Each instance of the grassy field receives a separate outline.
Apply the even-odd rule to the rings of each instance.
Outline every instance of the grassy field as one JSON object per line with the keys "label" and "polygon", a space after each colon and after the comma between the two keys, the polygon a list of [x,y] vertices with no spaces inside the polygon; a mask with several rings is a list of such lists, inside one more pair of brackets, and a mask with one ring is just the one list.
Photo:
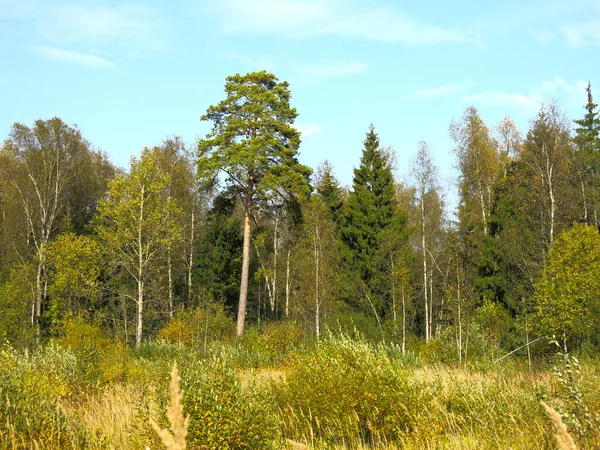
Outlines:
{"label": "grassy field", "polygon": [[5,344],[0,351],[0,442],[3,448],[159,449],[165,447],[150,422],[155,420],[158,428],[170,428],[167,416],[172,365],[177,360],[184,415],[189,416],[186,440],[187,448],[232,449],[308,448],[313,449],[531,449],[558,448],[553,422],[543,408],[541,400],[558,410],[579,448],[600,448],[600,435],[597,418],[600,412],[599,365],[591,360],[580,364],[574,358],[537,361],[531,369],[525,361],[508,358],[499,363],[481,360],[460,366],[426,362],[417,354],[402,354],[396,346],[377,344],[343,336],[329,336],[316,345],[266,341],[259,336],[250,341],[214,344],[196,349],[172,344],[148,342],[136,351],[102,338],[51,343],[32,352],[18,351]]}

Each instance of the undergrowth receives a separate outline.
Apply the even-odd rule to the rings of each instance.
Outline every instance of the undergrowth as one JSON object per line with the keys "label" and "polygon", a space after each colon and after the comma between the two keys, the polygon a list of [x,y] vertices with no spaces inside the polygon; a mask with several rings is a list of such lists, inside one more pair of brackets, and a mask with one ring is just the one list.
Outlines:
{"label": "undergrowth", "polygon": [[484,363],[467,367],[425,362],[416,354],[403,354],[395,345],[370,343],[358,337],[328,335],[318,343],[304,343],[291,329],[289,339],[279,342],[287,334],[277,328],[250,335],[244,342],[213,343],[205,348],[189,348],[177,343],[147,343],[136,351],[106,343],[96,347],[73,340],[46,345],[33,352],[18,351],[5,344],[0,350],[0,448],[39,448],[118,449],[160,448],[162,442],[150,424],[152,419],[162,431],[173,425],[173,361],[179,365],[180,408],[188,418],[186,448],[223,449],[329,448],[338,449],[428,448],[433,449],[526,449],[555,448],[554,415],[550,420],[539,400],[560,412],[562,422],[580,448],[599,448],[600,434],[595,418],[600,411],[600,394],[597,389],[600,366],[592,360],[582,364],[571,356],[557,360],[554,371],[546,365],[531,369],[519,359],[498,364]]}

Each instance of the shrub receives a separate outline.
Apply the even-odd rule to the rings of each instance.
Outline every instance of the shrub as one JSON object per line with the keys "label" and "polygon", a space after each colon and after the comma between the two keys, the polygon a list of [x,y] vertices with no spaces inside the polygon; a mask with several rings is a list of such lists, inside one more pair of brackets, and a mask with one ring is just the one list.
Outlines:
{"label": "shrub", "polygon": [[298,356],[291,364],[286,374],[286,382],[276,387],[282,419],[284,436],[294,440],[314,441],[317,445],[341,444],[355,441],[372,442],[394,439],[400,436],[410,434],[415,430],[416,418],[432,397],[419,384],[410,380],[408,371],[402,365],[400,360],[390,358],[383,346],[373,347],[364,341],[355,341],[342,336],[327,338],[313,351]]}
{"label": "shrub", "polygon": [[99,326],[89,323],[81,317],[76,317],[65,321],[61,338],[58,340],[64,348],[70,349],[76,357],[76,369],[79,379],[80,386],[97,387],[104,384],[125,380],[128,356],[126,347],[110,338]]}
{"label": "shrub", "polygon": [[208,361],[188,361],[183,363],[182,378],[182,388],[184,392],[184,410],[190,417],[187,444],[190,448],[198,448],[202,446],[211,449],[233,448],[238,449],[256,449],[275,448],[279,438],[275,406],[267,392],[252,380],[246,380],[243,384],[237,374],[219,358],[214,358]]}
{"label": "shrub", "polygon": [[74,394],[77,388],[75,381],[76,360],[72,352],[50,345],[33,354],[26,352],[18,352],[9,347],[4,347],[0,352],[0,443],[3,448],[85,448],[90,440],[90,436],[82,426],[68,417],[60,401]]}
{"label": "shrub", "polygon": [[218,303],[210,303],[205,307],[192,310],[184,310],[179,312],[163,329],[159,330],[157,339],[171,343],[197,347],[204,346],[205,350],[209,343],[216,341],[222,342],[232,340],[235,330],[235,325],[232,319],[227,315],[223,305]]}

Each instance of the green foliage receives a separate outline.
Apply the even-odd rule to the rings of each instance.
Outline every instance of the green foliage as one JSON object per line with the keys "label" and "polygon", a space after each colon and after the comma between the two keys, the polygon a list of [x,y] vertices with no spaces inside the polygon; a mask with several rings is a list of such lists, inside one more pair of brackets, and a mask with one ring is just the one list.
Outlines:
{"label": "green foliage", "polygon": [[125,346],[115,341],[98,326],[87,322],[84,318],[79,316],[65,321],[62,328],[62,335],[59,340],[60,344],[65,348],[71,350],[77,359],[76,371],[81,385],[91,388],[101,387],[111,383],[122,381],[126,379],[129,360]]}
{"label": "green foliage", "polygon": [[409,373],[398,361],[390,358],[383,347],[374,348],[365,342],[342,337],[325,339],[314,351],[300,355],[291,362],[286,373],[286,381],[276,390],[276,396],[282,410],[284,419],[283,428],[284,436],[296,437],[301,435],[303,439],[314,439],[317,446],[355,442],[372,442],[378,439],[394,440],[414,432],[418,417],[432,398],[418,383],[410,380]]}
{"label": "green foliage", "polygon": [[80,423],[73,421],[62,405],[64,400],[69,399],[77,394],[82,380],[76,377],[77,360],[73,353],[56,346],[48,346],[35,353],[19,352],[8,346],[4,346],[0,351],[0,445],[4,448],[80,448],[85,448],[92,438]]}
{"label": "green foliage", "polygon": [[52,327],[56,332],[56,328],[61,326],[62,318],[70,316],[77,316],[94,310],[101,295],[99,280],[102,268],[102,249],[97,240],[87,236],[78,236],[70,232],[59,235],[48,247],[49,285],[48,290],[51,300],[49,314]]}
{"label": "green foliage", "polygon": [[279,441],[278,423],[274,404],[267,391],[251,379],[245,381],[222,360],[217,358],[200,363],[194,362],[188,365],[183,365],[181,386],[184,393],[184,412],[190,415],[190,424],[188,432],[187,445],[191,448],[202,447],[212,449],[261,449],[276,448]]}
{"label": "green foliage", "polygon": [[562,417],[564,422],[567,424],[569,432],[574,433],[576,437],[576,441],[583,445],[588,439],[594,439],[594,435],[593,431],[600,426],[600,412],[592,413],[591,409],[580,385],[581,381],[581,365],[578,358],[565,351],[561,350],[561,344],[553,338],[550,342],[558,347],[555,364],[552,368],[552,372],[558,383],[553,395],[557,398],[556,410]]}
{"label": "green foliage", "polygon": [[365,138],[360,165],[354,172],[353,186],[345,206],[343,223],[340,228],[341,250],[341,259],[344,270],[343,295],[344,299],[368,314],[382,311],[391,292],[390,277],[378,278],[377,257],[383,239],[382,232],[389,228],[394,229],[400,243],[407,237],[402,233],[406,223],[406,217],[398,214],[395,198],[394,182],[388,154],[380,146],[379,139],[372,124]]}
{"label": "green foliage", "polygon": [[212,295],[215,301],[225,301],[229,307],[234,308],[237,301],[241,271],[242,239],[241,220],[234,214],[235,200],[224,193],[220,193],[213,201],[212,208],[208,211],[202,235],[198,247],[196,277],[200,286]]}
{"label": "green foliage", "polygon": [[33,341],[35,333],[35,329],[32,325],[32,306],[35,302],[35,267],[31,264],[25,264],[21,265],[16,265],[11,268],[9,278],[0,288],[0,328],[0,335],[3,339],[7,339],[13,345],[20,348],[30,345]]}
{"label": "green foliage", "polygon": [[170,176],[158,164],[158,152],[154,150],[144,149],[139,160],[133,157],[131,161],[131,172],[127,175],[120,175],[111,181],[108,194],[100,204],[97,230],[114,260],[116,267],[136,282],[136,295],[134,300],[137,308],[136,323],[136,346],[142,345],[144,306],[148,301],[149,293],[146,287],[152,284],[153,278],[149,274],[156,273],[164,264],[164,259],[160,255],[181,239],[181,227],[177,220],[180,210],[174,198],[170,196],[167,187],[170,182]]}
{"label": "green foliage", "polygon": [[244,196],[245,201],[253,202],[254,194],[261,198],[272,196],[272,191],[282,188],[291,192],[307,192],[306,177],[312,172],[309,168],[300,164],[297,160],[297,153],[300,142],[300,133],[292,126],[298,112],[290,106],[289,83],[280,81],[272,74],[263,71],[227,77],[225,86],[226,98],[217,105],[209,107],[202,119],[213,122],[213,128],[206,139],[200,141],[198,147],[198,170],[201,178],[209,179],[215,176],[218,171],[222,171],[227,175],[229,186]]}
{"label": "green foliage", "polygon": [[533,299],[535,303],[535,326],[539,333],[549,336],[553,335],[564,342],[569,341],[579,342],[583,339],[591,337],[597,332],[600,314],[600,236],[596,228],[577,224],[570,230],[565,232],[558,237],[550,248],[547,261],[542,274],[535,286],[535,293]]}
{"label": "green foliage", "polygon": [[231,318],[226,312],[223,305],[219,303],[208,303],[207,305],[191,310],[181,310],[177,314],[167,325],[158,332],[157,340],[163,340],[169,343],[184,345],[190,347],[205,347],[209,344],[215,342],[225,342],[229,341],[233,338],[235,326]]}

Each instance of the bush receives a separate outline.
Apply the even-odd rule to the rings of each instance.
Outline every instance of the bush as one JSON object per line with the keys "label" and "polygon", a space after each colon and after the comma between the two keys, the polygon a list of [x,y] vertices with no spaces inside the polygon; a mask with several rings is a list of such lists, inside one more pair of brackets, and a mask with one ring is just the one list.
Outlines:
{"label": "bush", "polygon": [[390,358],[384,346],[373,347],[364,341],[356,341],[343,336],[326,338],[314,351],[299,356],[292,362],[286,375],[286,382],[276,388],[282,417],[284,436],[296,440],[316,440],[315,445],[343,444],[350,442],[374,442],[392,440],[415,431],[416,418],[425,408],[432,396],[417,383],[410,380],[409,373],[402,365],[400,360]]}
{"label": "bush", "polygon": [[76,368],[81,386],[96,387],[110,383],[124,380],[129,359],[126,347],[110,338],[99,326],[87,322],[81,316],[65,321],[61,337],[59,341],[63,347],[72,351],[76,358]]}
{"label": "bush", "polygon": [[234,337],[235,329],[235,325],[233,321],[226,313],[223,305],[216,303],[209,303],[206,307],[193,310],[185,310],[181,311],[162,329],[158,333],[157,340],[163,340],[170,343],[198,347],[202,346],[206,349],[207,345],[215,341],[229,341]]}
{"label": "bush", "polygon": [[183,363],[182,378],[182,387],[184,394],[184,413],[190,415],[187,443],[189,448],[199,448],[203,446],[210,449],[223,449],[227,448],[244,449],[256,449],[275,448],[279,438],[276,410],[269,394],[252,380],[241,380],[236,373],[219,358],[215,358],[208,361],[188,361]]}
{"label": "bush", "polygon": [[50,344],[34,354],[26,352],[20,353],[7,346],[0,350],[0,443],[2,448],[85,448],[91,437],[82,426],[67,416],[61,402],[77,392],[76,373],[76,359],[72,352]]}

